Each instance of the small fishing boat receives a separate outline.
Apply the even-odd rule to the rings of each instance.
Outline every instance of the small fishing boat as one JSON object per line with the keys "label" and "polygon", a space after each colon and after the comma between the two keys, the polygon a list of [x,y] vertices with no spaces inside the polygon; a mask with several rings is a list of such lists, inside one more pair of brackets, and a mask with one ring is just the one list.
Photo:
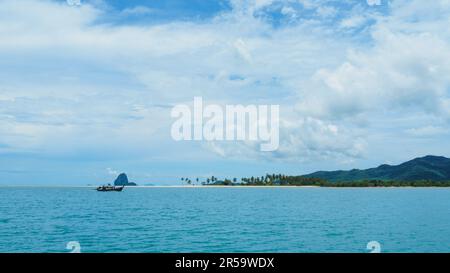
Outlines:
{"label": "small fishing boat", "polygon": [[95,190],[103,192],[114,191],[121,192],[124,188],[126,186],[116,186],[106,185],[107,186],[103,185],[104,186],[100,186]]}

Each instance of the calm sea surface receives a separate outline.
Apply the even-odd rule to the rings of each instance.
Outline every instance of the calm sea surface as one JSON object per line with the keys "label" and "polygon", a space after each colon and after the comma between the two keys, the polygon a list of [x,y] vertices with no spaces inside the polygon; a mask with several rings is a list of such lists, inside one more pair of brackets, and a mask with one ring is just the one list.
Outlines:
{"label": "calm sea surface", "polygon": [[127,188],[121,193],[114,192],[104,193],[85,188],[0,188],[0,252],[70,252],[66,248],[68,241],[79,241],[82,252],[368,252],[366,246],[369,241],[379,241],[382,252],[450,252],[450,189],[394,189],[266,188]]}

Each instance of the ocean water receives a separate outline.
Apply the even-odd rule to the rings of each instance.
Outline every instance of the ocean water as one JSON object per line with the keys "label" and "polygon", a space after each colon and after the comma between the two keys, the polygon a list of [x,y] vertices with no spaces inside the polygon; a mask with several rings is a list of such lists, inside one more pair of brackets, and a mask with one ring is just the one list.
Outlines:
{"label": "ocean water", "polygon": [[420,188],[389,188],[377,189],[371,188],[349,189],[321,188],[127,188],[122,192],[100,192],[87,188],[0,188],[0,252],[70,252],[66,248],[68,242],[74,241],[79,242],[82,252],[292,252],[370,252],[366,249],[368,241],[377,241],[381,246],[381,252],[450,252],[450,189]]}

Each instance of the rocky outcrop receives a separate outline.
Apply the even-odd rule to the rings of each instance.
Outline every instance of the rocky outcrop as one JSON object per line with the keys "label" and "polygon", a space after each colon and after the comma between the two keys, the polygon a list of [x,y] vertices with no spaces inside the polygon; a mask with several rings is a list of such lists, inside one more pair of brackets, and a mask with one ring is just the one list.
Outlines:
{"label": "rocky outcrop", "polygon": [[136,186],[136,183],[130,182],[129,181],[127,175],[125,173],[121,173],[116,179],[114,182],[114,185],[117,186]]}

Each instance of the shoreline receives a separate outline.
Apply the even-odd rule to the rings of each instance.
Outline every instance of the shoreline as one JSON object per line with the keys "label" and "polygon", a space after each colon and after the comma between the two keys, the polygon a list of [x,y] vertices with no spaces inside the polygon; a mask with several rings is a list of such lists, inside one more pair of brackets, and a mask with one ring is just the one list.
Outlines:
{"label": "shoreline", "polygon": [[[378,187],[350,187],[338,187],[316,186],[264,186],[260,185],[256,186],[245,186],[237,185],[233,186],[229,185],[211,185],[207,186],[201,185],[156,185],[154,186],[126,186],[125,189],[134,188],[139,188],[143,189],[152,188],[191,188],[196,189],[201,188],[205,189],[210,188],[269,188],[287,188],[285,189],[294,188],[321,188],[360,189],[364,188],[377,189],[397,189],[395,188],[410,189],[432,188],[439,189],[450,189],[450,187],[436,187],[432,186],[426,187],[400,186]],[[94,186],[59,185],[0,185],[0,189],[3,188],[77,188],[84,189],[82,188],[91,189],[95,189],[99,186]]]}

